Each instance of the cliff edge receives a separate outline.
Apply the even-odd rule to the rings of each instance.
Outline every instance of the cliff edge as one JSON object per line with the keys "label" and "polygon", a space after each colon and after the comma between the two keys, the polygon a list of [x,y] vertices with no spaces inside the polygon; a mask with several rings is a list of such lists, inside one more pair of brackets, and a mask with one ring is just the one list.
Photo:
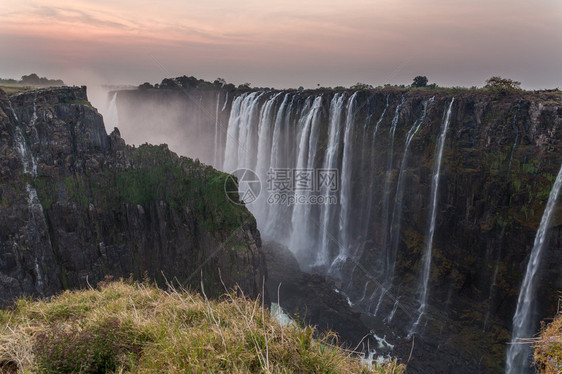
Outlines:
{"label": "cliff edge", "polygon": [[191,159],[177,156],[164,145],[135,147],[127,146],[116,128],[109,136],[106,132],[102,116],[87,101],[86,87],[63,87],[38,90],[9,96],[0,89],[0,305],[5,305],[21,295],[48,296],[61,290],[93,285],[107,276],[143,278],[148,277],[162,283],[173,280],[197,288],[202,280],[207,294],[219,294],[224,290],[220,279],[229,289],[237,283],[248,296],[256,296],[262,292],[262,279],[265,275],[260,239],[255,220],[246,208],[231,203],[223,191],[227,175]]}

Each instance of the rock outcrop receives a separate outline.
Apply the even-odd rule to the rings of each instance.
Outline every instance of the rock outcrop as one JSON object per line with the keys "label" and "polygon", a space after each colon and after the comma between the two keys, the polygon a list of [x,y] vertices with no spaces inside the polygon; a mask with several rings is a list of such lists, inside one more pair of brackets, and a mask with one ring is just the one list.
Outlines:
{"label": "rock outcrop", "polygon": [[94,285],[106,276],[148,278],[164,283],[170,280],[197,289],[202,281],[208,295],[216,295],[238,284],[247,295],[254,296],[261,294],[265,269],[259,233],[253,216],[242,206],[231,203],[223,191],[227,175],[193,160],[175,155],[165,145],[132,147],[126,145],[117,129],[107,136],[101,115],[87,102],[86,87],[65,87],[40,90],[9,96],[0,90],[0,304],[5,305],[21,295],[49,296],[63,289]]}

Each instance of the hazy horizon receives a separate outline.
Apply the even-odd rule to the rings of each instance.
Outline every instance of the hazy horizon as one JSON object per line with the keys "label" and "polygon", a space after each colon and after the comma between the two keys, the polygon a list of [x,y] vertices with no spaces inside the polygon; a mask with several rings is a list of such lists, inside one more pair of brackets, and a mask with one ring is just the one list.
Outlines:
{"label": "hazy horizon", "polygon": [[0,6],[0,38],[4,54],[0,67],[0,78],[17,78],[33,72],[41,76],[63,79],[67,84],[122,84],[159,83],[163,78],[188,75],[212,81],[219,76],[235,84],[248,82],[255,86],[283,88],[350,85],[360,82],[374,85],[411,83],[414,76],[424,75],[440,86],[482,86],[487,78],[496,75],[521,81],[523,88],[533,89],[562,87],[562,10],[562,2],[555,0],[539,0],[534,2],[500,0],[467,2],[435,0],[414,3],[403,0],[354,0],[346,2],[322,1],[297,2],[293,0],[264,2],[253,0],[234,3],[223,0],[201,2],[174,0],[156,3],[126,0],[115,4],[107,0],[93,2],[78,0],[71,7],[61,0],[6,2]]}

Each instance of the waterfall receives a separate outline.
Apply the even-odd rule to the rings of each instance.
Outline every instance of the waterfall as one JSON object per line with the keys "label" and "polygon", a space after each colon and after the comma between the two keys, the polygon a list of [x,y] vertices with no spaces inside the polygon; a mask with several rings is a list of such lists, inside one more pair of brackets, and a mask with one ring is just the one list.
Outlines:
{"label": "waterfall", "polygon": [[[345,96],[342,92],[334,95],[330,105],[330,110],[328,142],[323,165],[323,169],[336,169],[338,165],[338,155],[340,143],[340,138],[341,118]],[[330,242],[333,241],[331,237],[334,210],[332,204],[324,204],[321,208],[321,214],[320,229],[322,233],[321,238],[320,248],[317,255],[315,266],[326,266],[330,264],[331,253],[330,246]],[[322,186],[321,194],[328,199],[330,192],[330,186]]]}
{"label": "waterfall", "polygon": [[[391,186],[391,179],[393,160],[394,146],[395,134],[401,108],[405,101],[405,97],[402,95],[401,102],[396,107],[389,131],[390,141],[390,147],[387,154],[387,162],[385,174],[385,181],[382,194],[383,201],[382,202],[382,214],[383,222],[381,230],[382,234],[382,240],[378,242],[382,244],[382,250],[387,251],[387,241],[389,221],[390,192]],[[382,301],[384,295],[387,291],[386,285],[382,285],[381,293],[376,305],[375,316]],[[372,301],[379,288],[375,288],[370,300]],[[384,274],[384,264],[381,269],[377,269],[379,272]],[[383,117],[381,115],[381,118],[377,124],[376,131]],[[374,157],[373,159],[373,165],[374,163]]]}
{"label": "waterfall", "polygon": [[[41,239],[35,233],[39,231],[39,227],[46,229],[47,226],[42,207],[39,200],[36,190],[28,183],[26,183],[27,203],[30,219],[27,223],[28,237],[28,243],[32,249]],[[16,146],[23,168],[23,173],[36,177],[37,175],[37,162],[31,150],[27,144],[21,124],[10,100],[9,106],[15,121],[14,138]],[[42,272],[40,265],[40,259],[36,256],[33,260],[33,269],[35,273],[36,281],[35,288],[42,297],[44,295],[43,290],[45,283],[48,281],[47,274]],[[39,141],[36,127],[37,115],[37,95],[35,95],[33,103],[33,112],[29,122],[28,126],[33,132],[36,141]],[[43,262],[43,254],[41,254],[41,262]],[[50,246],[50,239],[48,236],[49,244]],[[36,247],[42,248],[40,245]]]}
{"label": "waterfall", "polygon": [[[263,184],[266,180],[267,172],[269,166],[270,156],[270,152],[272,145],[273,110],[276,102],[280,94],[276,94],[266,102],[261,112],[258,130],[258,140],[256,172]],[[269,205],[263,201],[264,197],[262,194],[258,201],[259,203],[255,210],[255,214],[258,224],[266,222],[269,211]]]}
{"label": "waterfall", "polygon": [[408,155],[411,142],[416,134],[420,129],[425,119],[427,111],[428,104],[434,102],[434,97],[423,103],[423,108],[422,115],[413,124],[406,136],[406,140],[399,172],[390,228],[389,234],[390,236],[390,249],[386,253],[385,276],[385,284],[391,284],[393,280],[395,265],[399,242],[401,221],[403,202],[403,198],[405,187],[405,177],[407,166]]}
{"label": "waterfall", "polygon": [[235,98],[232,104],[228,126],[226,139],[224,163],[223,164],[223,171],[228,172],[232,172],[237,169],[239,147],[238,138],[240,122],[240,114],[242,101],[247,95],[246,93]]}
{"label": "waterfall", "polygon": [[530,344],[521,344],[517,341],[522,338],[531,338],[535,332],[536,326],[536,322],[533,317],[533,309],[535,306],[535,292],[538,280],[537,273],[541,263],[541,258],[548,228],[552,217],[556,203],[562,184],[562,164],[552,188],[536,235],[524,278],[521,286],[516,309],[513,319],[513,327],[511,343],[507,350],[506,374],[517,374],[529,372],[529,356],[531,352]]}
{"label": "waterfall", "polygon": [[[318,143],[319,131],[319,113],[322,103],[322,97],[318,95],[315,99],[309,112],[305,120],[304,128],[310,127],[309,135],[306,139],[302,134],[299,143],[299,151],[297,160],[297,168],[305,168],[308,170],[314,169],[314,160],[316,153]],[[310,220],[311,208],[311,204],[298,204],[294,207],[291,219],[292,231],[290,244],[294,251],[301,251],[312,247],[315,239],[311,233]],[[310,191],[302,191],[301,194],[306,198],[310,195]],[[306,148],[308,148],[308,152],[305,152]]]}
{"label": "waterfall", "polygon": [[434,173],[432,178],[430,208],[430,220],[429,229],[427,235],[427,244],[425,253],[422,260],[423,266],[421,289],[420,306],[418,310],[418,317],[410,329],[409,335],[415,333],[419,323],[424,313],[426,308],[430,274],[432,251],[433,240],[435,228],[437,209],[437,202],[440,172],[443,152],[447,131],[449,125],[452,108],[454,101],[454,96],[450,102],[436,147],[436,154],[434,166]]}
{"label": "waterfall", "polygon": [[[291,124],[291,115],[294,103],[294,96],[287,93],[279,109],[276,114],[272,139],[272,145],[269,168],[273,170],[288,170],[294,166],[292,157],[287,152],[287,147],[297,138],[289,136]],[[289,245],[289,238],[288,238],[290,227],[287,223],[290,219],[292,207],[287,204],[280,203],[270,207],[269,214],[264,230],[265,236],[284,245]],[[287,191],[276,191],[274,192],[287,193]]]}
{"label": "waterfall", "polygon": [[[39,201],[39,199],[36,190],[26,183],[26,190],[28,194],[28,206],[31,218],[30,223],[28,224],[35,226],[46,225],[42,206]],[[44,279],[46,278],[41,270],[39,263],[39,259],[35,256],[34,263],[34,267],[37,284],[37,288],[40,294],[43,295],[42,291],[44,284]],[[36,239],[30,241],[33,242],[38,239]]]}
{"label": "waterfall", "polygon": [[391,177],[393,164],[393,159],[395,134],[401,108],[404,103],[404,96],[402,96],[401,103],[396,108],[389,132],[390,138],[390,147],[388,151],[385,181],[383,192],[382,214],[383,220],[383,224],[381,229],[382,235],[382,250],[386,252],[388,251],[388,240],[389,214],[391,181]]}
{"label": "waterfall", "polygon": [[118,113],[117,106],[117,99],[118,91],[115,91],[112,96],[107,107],[107,112],[106,110],[107,115],[104,119],[105,125],[107,127],[118,127],[119,125]]}
{"label": "waterfall", "polygon": [[238,124],[239,128],[238,139],[238,157],[237,168],[255,169],[255,165],[253,162],[253,157],[255,150],[257,147],[257,128],[258,108],[259,98],[264,94],[262,93],[253,92],[244,98],[241,104],[241,109]]}
{"label": "waterfall", "polygon": [[360,257],[364,251],[367,242],[366,239],[367,233],[369,229],[369,224],[371,217],[371,213],[372,209],[374,192],[375,174],[374,170],[376,159],[376,139],[379,128],[382,121],[389,105],[389,95],[386,95],[385,106],[381,115],[375,126],[372,137],[370,149],[371,153],[370,166],[369,181],[367,193],[368,195],[367,204],[367,209],[362,230],[363,239],[363,243],[361,249],[361,253],[358,253],[357,257]]}
{"label": "waterfall", "polygon": [[338,236],[339,252],[331,267],[347,260],[350,244],[348,239],[349,229],[350,204],[351,194],[352,172],[352,156],[353,146],[351,137],[353,131],[355,115],[355,100],[358,92],[355,92],[350,98],[347,103],[347,111],[346,116],[343,149],[343,155],[341,175],[341,183],[340,204],[341,210],[338,223],[339,227]]}
{"label": "waterfall", "polygon": [[228,91],[225,96],[225,101],[221,110],[222,113],[227,107],[228,101]]}
{"label": "waterfall", "polygon": [[219,91],[217,94],[216,104],[215,117],[214,141],[213,156],[213,167],[217,168],[218,166],[218,162],[219,140],[219,111],[220,97],[221,93]]}
{"label": "waterfall", "polygon": [[[12,105],[11,101],[9,101],[9,106],[13,116],[16,122],[15,124],[14,139],[16,143],[16,148],[20,157],[21,162],[23,167],[23,174],[29,174],[33,176],[37,176],[37,163],[31,151],[28,146],[24,136],[24,131],[20,125],[18,117]],[[31,119],[29,125],[35,130],[35,123],[37,118],[36,109],[36,103],[34,100],[34,111]]]}

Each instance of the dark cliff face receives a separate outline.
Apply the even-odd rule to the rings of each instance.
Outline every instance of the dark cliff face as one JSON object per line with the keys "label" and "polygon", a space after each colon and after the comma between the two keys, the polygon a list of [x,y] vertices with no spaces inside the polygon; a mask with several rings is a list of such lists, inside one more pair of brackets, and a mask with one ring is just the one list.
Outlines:
{"label": "dark cliff face", "polygon": [[127,146],[116,128],[108,137],[101,116],[87,101],[86,87],[37,90],[9,97],[0,90],[0,306],[22,295],[49,296],[63,289],[93,285],[106,276],[143,278],[148,277],[163,284],[165,279],[196,287],[203,281],[207,294],[215,295],[224,291],[220,277],[227,288],[239,284],[245,293],[255,296],[262,292],[262,279],[265,275],[260,239],[254,218],[244,207],[231,204],[224,192],[225,174],[190,159],[176,156],[164,146],[143,146],[136,148]]}
{"label": "dark cliff face", "polygon": [[[461,93],[455,95],[443,156],[437,200],[437,211],[429,287],[429,307],[419,343],[426,342],[431,348],[428,352],[418,351],[418,365],[429,365],[451,346],[455,346],[467,361],[459,365],[470,368],[467,372],[482,371],[501,372],[520,286],[528,263],[534,240],[550,191],[562,162],[562,99],[560,94],[527,94],[497,98],[485,93]],[[405,171],[402,213],[394,281],[390,293],[401,297],[400,302],[407,310],[398,308],[391,327],[405,335],[412,317],[408,312],[416,311],[417,305],[407,295],[419,295],[419,275],[427,239],[431,188],[435,156],[435,143],[452,95],[437,95],[433,105],[428,107],[426,123],[412,141]],[[561,266],[562,212],[558,203],[557,218],[548,235],[539,278],[534,319],[538,321],[555,313],[557,292],[562,286]],[[420,115],[423,102],[431,96],[415,92],[407,94],[399,119],[394,148],[391,200],[396,204],[396,184],[403,154],[405,133]],[[380,194],[373,207],[374,219],[367,235],[368,243],[360,260],[368,268],[376,268],[385,254],[379,239],[384,236],[380,230],[384,224],[383,199]],[[358,275],[349,289],[359,299],[364,292],[365,280]],[[389,134],[382,131],[375,147],[375,153],[389,148]],[[380,182],[384,179],[387,158],[371,165]],[[390,297],[383,297],[380,307],[385,316],[396,302]],[[365,293],[378,295],[371,283]],[[366,192],[356,185],[355,196],[360,196]],[[373,300],[367,299],[363,307],[372,308]],[[361,199],[357,199],[355,210],[359,213]],[[357,162],[365,157],[364,153],[355,155]],[[382,192],[383,186],[374,189]],[[395,106],[399,99],[394,97]]]}
{"label": "dark cliff face", "polygon": [[[405,338],[416,317],[419,305],[420,281],[431,207],[431,189],[439,134],[452,99],[450,125],[445,139],[437,197],[435,229],[428,287],[428,306],[418,332],[410,370],[430,370],[458,372],[501,372],[518,294],[549,193],[562,162],[562,96],[560,92],[515,92],[502,96],[486,90],[390,90],[357,92],[349,142],[352,148],[348,212],[352,218],[347,228],[350,255],[333,277],[360,311],[386,319],[385,326]],[[215,167],[222,167],[228,125],[234,99],[245,93],[192,91],[186,96],[182,90],[120,91],[117,101],[122,127],[133,128],[128,116],[130,109],[162,105],[180,119],[170,136],[188,136],[196,129],[208,143],[206,151],[178,146],[177,151],[195,157],[215,160]],[[331,100],[339,93],[331,91],[306,91],[302,92],[260,92],[251,103],[257,107],[251,128],[259,129],[257,123],[267,102],[273,116],[267,123],[274,124],[277,118],[286,119],[288,135],[273,140],[284,146],[286,165],[295,165],[301,122],[296,121],[314,98],[321,97],[320,126],[313,166],[321,168],[326,157]],[[558,290],[562,288],[562,207],[558,203],[543,255],[536,300],[535,321],[554,314]],[[318,247],[292,248],[303,266],[312,263]],[[408,156],[404,157],[407,134],[423,115],[425,106],[426,112],[422,124],[409,145]],[[278,237],[265,239],[281,240],[291,235],[291,215],[282,212],[282,221],[287,223]],[[408,358],[412,341],[398,338],[397,353]],[[343,210],[339,207],[330,214],[335,217],[329,230],[337,238],[339,229],[337,219]],[[344,131],[342,126],[336,164],[343,167]],[[314,206],[310,209],[311,220],[319,217],[320,207]],[[311,225],[311,237],[320,238],[320,229]],[[208,119],[204,112],[218,113],[217,121]],[[354,92],[346,92],[343,99],[346,106]],[[152,115],[136,109],[136,118]],[[387,274],[394,257],[394,275]],[[397,121],[393,141],[392,132],[394,115]],[[338,249],[333,246],[330,255],[335,257]],[[403,191],[399,191],[401,169]]]}

